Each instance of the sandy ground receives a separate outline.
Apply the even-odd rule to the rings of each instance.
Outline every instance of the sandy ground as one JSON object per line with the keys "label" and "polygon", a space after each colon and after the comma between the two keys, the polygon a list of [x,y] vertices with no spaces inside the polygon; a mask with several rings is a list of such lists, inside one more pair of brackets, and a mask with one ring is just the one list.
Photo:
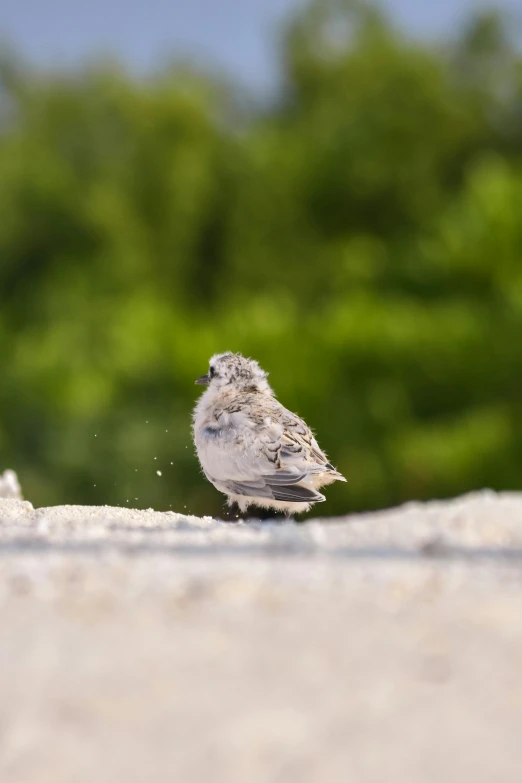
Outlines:
{"label": "sandy ground", "polygon": [[522,778],[522,495],[484,492],[445,502],[414,504],[380,513],[286,525],[251,523],[231,524],[168,513],[101,507],[66,506],[34,510],[28,502],[0,499],[0,780],[4,783],[107,783],[159,780],[233,782],[451,783],[519,783]]}

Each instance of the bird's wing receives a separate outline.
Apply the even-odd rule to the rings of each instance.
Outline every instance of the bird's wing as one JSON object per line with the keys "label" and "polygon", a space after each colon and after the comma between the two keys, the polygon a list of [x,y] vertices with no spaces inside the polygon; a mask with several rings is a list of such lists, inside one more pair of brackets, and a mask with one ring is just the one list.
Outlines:
{"label": "bird's wing", "polygon": [[282,407],[281,420],[283,431],[280,439],[279,460],[282,467],[298,466],[309,476],[327,473],[334,479],[345,481],[347,480],[335,469],[319,446],[311,430],[301,418]]}
{"label": "bird's wing", "polygon": [[198,450],[205,472],[210,480],[223,491],[234,494],[293,502],[317,502],[325,498],[310,486],[313,477],[327,472],[334,474],[331,478],[342,478],[329,463],[306,424],[288,411],[275,400],[270,400],[267,408],[265,403],[262,412],[254,408],[247,410],[235,411],[219,417],[217,426],[209,427],[199,440]]}
{"label": "bird's wing", "polygon": [[262,480],[255,482],[219,481],[219,488],[229,494],[264,499],[270,499],[292,503],[320,502],[325,500],[325,496],[310,487],[298,485],[275,485],[271,484],[267,481]]}

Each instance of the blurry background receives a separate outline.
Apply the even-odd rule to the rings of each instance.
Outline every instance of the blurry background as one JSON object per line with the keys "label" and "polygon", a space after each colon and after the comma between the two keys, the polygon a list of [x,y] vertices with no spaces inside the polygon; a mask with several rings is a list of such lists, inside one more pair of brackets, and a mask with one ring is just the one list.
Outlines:
{"label": "blurry background", "polygon": [[0,466],[17,470],[26,497],[36,505],[59,503],[114,504],[221,515],[224,498],[201,477],[190,438],[190,415],[199,390],[194,384],[214,351],[238,350],[259,360],[284,404],[304,416],[349,484],[330,487],[320,513],[331,514],[390,505],[407,499],[449,496],[479,487],[522,489],[522,59],[519,20],[507,2],[488,12],[469,3],[392,0],[378,8],[364,3],[273,0],[126,3],[4,0],[0,8],[0,34],[4,39],[0,68]]}

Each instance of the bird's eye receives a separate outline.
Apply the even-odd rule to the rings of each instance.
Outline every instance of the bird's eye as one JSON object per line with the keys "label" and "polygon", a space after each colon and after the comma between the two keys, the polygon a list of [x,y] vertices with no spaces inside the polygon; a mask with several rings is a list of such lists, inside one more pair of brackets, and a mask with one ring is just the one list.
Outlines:
{"label": "bird's eye", "polygon": [[209,376],[211,379],[215,377],[216,373],[214,367],[210,366],[209,371]]}

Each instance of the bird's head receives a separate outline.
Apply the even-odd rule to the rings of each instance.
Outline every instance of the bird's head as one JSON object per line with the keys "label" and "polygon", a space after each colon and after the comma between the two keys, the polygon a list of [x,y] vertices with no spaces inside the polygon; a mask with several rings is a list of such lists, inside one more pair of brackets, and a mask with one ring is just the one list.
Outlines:
{"label": "bird's head", "polygon": [[227,352],[214,355],[210,360],[208,374],[202,376],[195,381],[196,384],[208,386],[216,391],[226,388],[244,391],[248,390],[272,393],[267,380],[267,373],[261,369],[256,361],[231,352]]}

